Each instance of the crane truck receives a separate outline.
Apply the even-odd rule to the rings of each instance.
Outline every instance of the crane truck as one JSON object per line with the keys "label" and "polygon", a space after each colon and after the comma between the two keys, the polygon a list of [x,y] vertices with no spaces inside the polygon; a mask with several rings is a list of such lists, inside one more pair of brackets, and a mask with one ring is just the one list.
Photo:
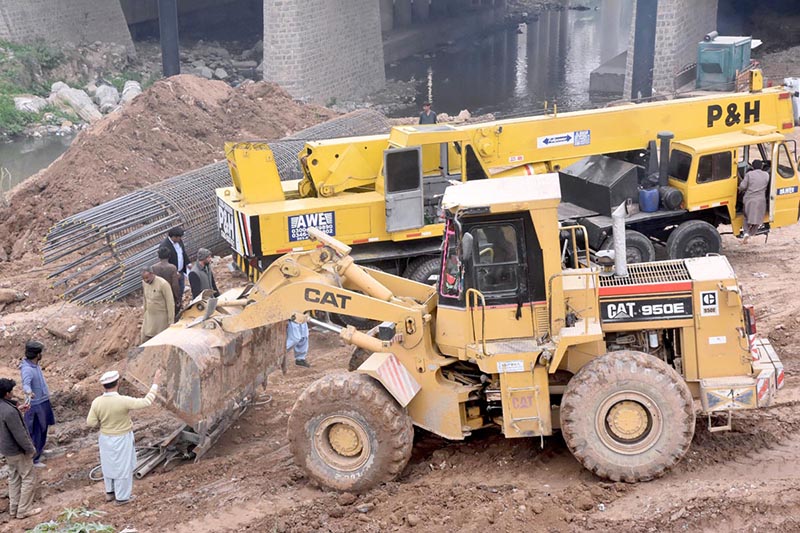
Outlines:
{"label": "crane truck", "polygon": [[[434,281],[437,275],[439,247],[444,226],[438,204],[445,187],[452,182],[516,176],[531,176],[523,187],[538,187],[538,173],[560,172],[563,190],[560,220],[585,226],[592,251],[610,246],[612,231],[608,200],[632,200],[627,232],[629,262],[655,259],[654,243],[665,246],[668,258],[677,259],[719,252],[721,242],[717,227],[730,224],[734,233],[742,231],[742,207],[737,195],[737,183],[753,159],[763,159],[772,179],[762,231],[797,223],[800,199],[795,142],[786,138],[796,125],[799,98],[795,88],[763,88],[759,71],[753,71],[750,92],[726,93],[568,113],[549,112],[544,115],[476,124],[394,127],[388,135],[343,138],[308,142],[298,156],[304,174],[301,180],[281,181],[269,142],[228,143],[225,150],[234,184],[216,191],[221,235],[231,244],[238,264],[253,280],[280,255],[317,246],[308,236],[308,228],[315,227],[351,246],[356,262],[414,279]],[[656,185],[656,211],[636,210],[640,186]]]}
{"label": "crane truck", "polygon": [[[336,372],[311,383],[294,403],[288,423],[288,435],[295,462],[323,486],[342,491],[363,491],[400,474],[411,457],[414,425],[450,440],[462,440],[493,427],[509,438],[544,438],[560,431],[570,451],[585,467],[601,477],[629,482],[650,480],[667,472],[689,450],[698,415],[708,418],[711,430],[731,429],[731,413],[770,406],[784,383],[784,367],[768,340],[757,338],[753,307],[743,305],[741,291],[728,259],[719,255],[626,265],[625,242],[617,232],[616,270],[596,266],[588,257],[565,266],[560,237],[565,230],[576,253],[588,253],[576,242],[589,236],[580,226],[566,227],[559,223],[560,187],[558,174],[541,174],[532,188],[528,176],[474,181],[448,187],[441,200],[445,221],[438,282],[435,287],[356,264],[349,247],[318,228],[308,228],[312,249],[290,252],[273,261],[254,285],[228,291],[218,298],[206,293],[193,302],[179,321],[131,353],[125,377],[145,389],[157,367],[165,372],[160,395],[167,405],[197,431],[204,446],[232,422],[263,377],[264,365],[273,364],[285,353],[282,343],[287,321],[309,311],[334,312],[381,322],[372,332],[318,322],[369,354],[353,373]],[[625,224],[620,207],[613,214],[618,227]]]}

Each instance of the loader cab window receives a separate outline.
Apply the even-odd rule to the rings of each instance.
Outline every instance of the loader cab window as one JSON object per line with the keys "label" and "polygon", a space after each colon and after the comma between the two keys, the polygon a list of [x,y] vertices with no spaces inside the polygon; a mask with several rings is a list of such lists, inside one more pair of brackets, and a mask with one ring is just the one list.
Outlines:
{"label": "loader cab window", "polygon": [[669,177],[680,181],[687,182],[692,162],[692,155],[677,149],[671,152],[669,164]]}
{"label": "loader cab window", "polygon": [[486,295],[491,294],[516,293],[519,287],[517,276],[519,260],[517,232],[514,226],[509,224],[497,224],[473,229],[475,248],[475,274],[476,288]]}
{"label": "loader cab window", "polygon": [[730,151],[706,155],[701,156],[698,163],[697,180],[698,184],[706,183],[728,179],[732,176],[732,155]]}

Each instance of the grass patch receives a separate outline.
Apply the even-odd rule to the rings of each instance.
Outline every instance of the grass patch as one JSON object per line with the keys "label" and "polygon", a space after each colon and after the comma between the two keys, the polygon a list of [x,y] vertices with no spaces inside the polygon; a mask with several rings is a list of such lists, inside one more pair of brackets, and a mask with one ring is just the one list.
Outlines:
{"label": "grass patch", "polygon": [[41,114],[20,111],[16,109],[14,103],[12,95],[4,94],[0,94],[0,134],[4,134],[8,136],[15,136],[20,134],[24,131],[25,127],[39,120]]}
{"label": "grass patch", "polygon": [[26,531],[29,533],[115,533],[115,527],[94,521],[87,521],[92,519],[96,519],[107,513],[102,511],[90,510],[83,508],[67,508],[59,515],[57,519],[38,524],[35,528]]}

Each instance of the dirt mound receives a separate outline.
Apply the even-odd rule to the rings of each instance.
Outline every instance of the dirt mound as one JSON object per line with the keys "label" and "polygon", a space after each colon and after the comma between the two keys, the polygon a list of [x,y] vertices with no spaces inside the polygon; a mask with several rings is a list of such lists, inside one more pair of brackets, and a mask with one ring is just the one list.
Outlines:
{"label": "dirt mound", "polygon": [[221,81],[210,81],[190,75],[180,75],[156,83],[127,107],[109,116],[88,130],[81,133],[67,152],[49,167],[21,184],[9,194],[10,205],[0,210],[0,246],[12,261],[36,251],[47,229],[58,220],[150,184],[222,159],[224,141],[251,138],[276,139],[329,118],[334,114],[326,109],[297,103],[282,89],[268,82],[249,83],[233,89]]}

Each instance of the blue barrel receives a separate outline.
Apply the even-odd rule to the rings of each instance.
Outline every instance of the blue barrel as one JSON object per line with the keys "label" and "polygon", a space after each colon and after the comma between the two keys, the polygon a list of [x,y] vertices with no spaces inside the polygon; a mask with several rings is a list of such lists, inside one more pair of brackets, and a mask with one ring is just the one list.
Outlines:
{"label": "blue barrel", "polygon": [[658,209],[660,196],[657,188],[651,188],[647,189],[639,189],[639,207],[641,212],[656,212]]}

